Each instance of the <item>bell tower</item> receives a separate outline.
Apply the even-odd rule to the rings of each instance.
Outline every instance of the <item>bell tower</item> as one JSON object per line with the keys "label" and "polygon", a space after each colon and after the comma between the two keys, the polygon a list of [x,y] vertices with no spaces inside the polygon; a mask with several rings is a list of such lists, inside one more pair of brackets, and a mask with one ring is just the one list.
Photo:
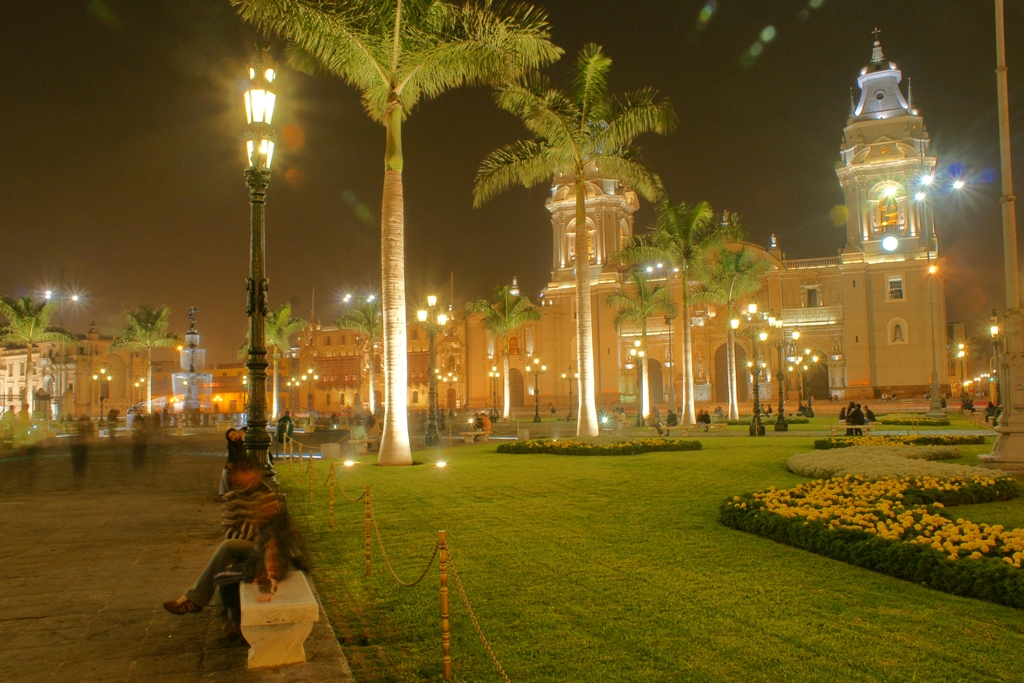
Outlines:
{"label": "bell tower", "polygon": [[[609,268],[608,260],[613,254],[621,249],[633,233],[633,213],[640,207],[636,192],[614,179],[603,177],[595,166],[588,165],[585,175],[585,199],[587,227],[590,233],[590,252],[587,257],[591,267],[597,274]],[[575,281],[574,271],[576,263],[575,245],[576,221],[576,185],[574,176],[567,174],[555,178],[552,187],[552,197],[545,202],[552,216],[553,240],[553,262],[552,281]]]}
{"label": "bell tower", "polygon": [[851,92],[851,109],[845,130],[836,171],[844,192],[847,211],[847,240],[844,254],[861,252],[865,261],[905,260],[924,257],[937,250],[934,234],[934,220],[927,189],[932,180],[937,159],[928,152],[930,140],[919,112],[913,105],[909,84],[906,98],[901,89],[902,74],[895,63],[886,60],[876,30],[870,63],[862,69],[857,80],[861,95],[855,105]]}

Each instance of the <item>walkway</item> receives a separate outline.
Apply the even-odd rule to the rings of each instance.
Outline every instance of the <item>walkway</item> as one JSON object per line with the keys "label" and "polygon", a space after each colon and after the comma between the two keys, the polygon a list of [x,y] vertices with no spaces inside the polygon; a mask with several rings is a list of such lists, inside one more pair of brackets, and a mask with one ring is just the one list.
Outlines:
{"label": "walkway", "polygon": [[323,611],[306,645],[307,663],[278,669],[246,671],[247,645],[223,639],[215,606],[198,614],[177,617],[164,612],[161,602],[179,596],[193,581],[220,540],[219,507],[213,500],[223,458],[209,451],[220,443],[191,439],[179,441],[135,464],[125,449],[95,449],[83,466],[75,469],[67,453],[0,458],[0,667],[0,680],[21,683],[83,683],[87,681],[225,682],[353,681],[346,662]]}

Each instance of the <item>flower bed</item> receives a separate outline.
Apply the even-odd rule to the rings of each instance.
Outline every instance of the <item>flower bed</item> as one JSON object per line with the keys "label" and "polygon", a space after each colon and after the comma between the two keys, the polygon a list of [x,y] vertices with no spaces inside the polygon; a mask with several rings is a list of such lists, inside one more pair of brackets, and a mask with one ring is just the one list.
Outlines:
{"label": "flower bed", "polygon": [[[861,476],[869,480],[923,476],[946,477],[970,477],[980,472],[976,467],[932,462],[936,460],[953,459],[960,456],[959,448],[950,446],[856,446],[837,450],[815,451],[793,455],[786,464],[792,472],[812,479],[838,477],[849,475]],[[986,474],[992,475],[992,471],[987,469]]]}
{"label": "flower bed", "polygon": [[605,443],[591,443],[582,441],[538,439],[529,441],[504,443],[497,447],[498,453],[525,454],[533,454],[546,453],[564,455],[626,455],[662,451],[686,451],[701,450],[702,444],[698,441],[671,440],[665,439],[642,439]]}
{"label": "flower bed", "polygon": [[1011,477],[977,474],[973,476],[942,479],[931,477],[892,478],[873,482],[854,476],[813,481],[784,491],[775,489],[731,498],[721,505],[721,519],[724,524],[844,562],[951,593],[1024,608],[1024,574],[1019,570],[1024,559],[1024,529],[1007,530],[1001,526],[977,525],[960,518],[953,520],[941,514],[945,506],[1006,500],[1019,496],[1017,485]]}
{"label": "flower bed", "polygon": [[904,445],[931,446],[978,445],[985,444],[985,437],[980,435],[936,435],[906,436],[873,435],[857,437],[831,437],[815,440],[814,449],[823,450],[856,446],[881,446]]}

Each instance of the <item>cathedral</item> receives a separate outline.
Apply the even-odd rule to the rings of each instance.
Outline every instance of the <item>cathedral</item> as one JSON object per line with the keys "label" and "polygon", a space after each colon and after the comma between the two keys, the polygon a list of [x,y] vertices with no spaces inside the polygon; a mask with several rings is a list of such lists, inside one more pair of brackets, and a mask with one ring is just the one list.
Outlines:
{"label": "cathedral", "polygon": [[[776,320],[768,341],[755,343],[758,335],[742,334],[748,323],[742,319],[736,340],[737,395],[740,405],[751,400],[755,383],[761,399],[777,401],[781,389],[786,399],[876,399],[883,396],[914,397],[925,395],[935,366],[940,384],[949,391],[944,284],[929,190],[937,160],[929,152],[929,138],[921,115],[901,87],[902,73],[875,40],[870,62],[858,76],[859,100],[852,101],[836,166],[837,179],[845,197],[846,243],[838,255],[790,260],[774,238],[768,248],[746,244],[771,264],[759,290],[735,308],[743,312],[751,302]],[[590,237],[587,259],[592,277],[593,335],[597,405],[607,409],[618,403],[636,408],[640,367],[633,353],[640,330],[614,326],[615,310],[604,303],[610,293],[630,285],[612,257],[634,234],[634,215],[640,205],[635,191],[592,167],[585,176],[586,226],[576,224],[574,177],[556,178],[546,203],[552,219],[551,279],[537,301],[543,318],[520,329],[509,340],[509,397],[513,409],[541,404],[543,410],[568,411],[577,401],[575,269],[581,256],[573,251],[576,230],[586,228]],[[683,403],[681,325],[691,326],[695,402],[710,407],[728,402],[727,353],[730,316],[724,307],[703,303],[692,308],[690,320],[661,317],[649,319],[645,358],[652,406]],[[504,381],[495,381],[494,374],[503,367],[503,344],[491,338],[479,323],[479,316],[452,311],[446,328],[438,334],[435,360],[439,373],[438,401],[441,409],[500,407]],[[321,411],[368,400],[369,365],[372,354],[377,397],[383,387],[378,351],[371,354],[354,334],[316,325],[299,335],[300,364],[320,368],[314,404]],[[410,410],[427,408],[427,333],[414,322],[409,327]],[[678,303],[683,286],[696,287],[664,264],[646,264],[649,281],[669,287]]]}

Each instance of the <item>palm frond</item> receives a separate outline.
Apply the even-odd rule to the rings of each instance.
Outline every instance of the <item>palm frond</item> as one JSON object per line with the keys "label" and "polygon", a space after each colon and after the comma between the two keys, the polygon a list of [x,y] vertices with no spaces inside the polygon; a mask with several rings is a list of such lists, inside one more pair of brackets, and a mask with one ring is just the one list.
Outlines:
{"label": "palm frond", "polygon": [[559,166],[559,161],[551,148],[542,140],[517,141],[496,150],[484,159],[478,171],[474,186],[474,206],[479,207],[495,196],[514,186],[522,185],[528,188],[547,180],[552,176],[553,170]]}
{"label": "palm frond", "polygon": [[597,121],[606,118],[608,109],[607,76],[612,64],[611,58],[605,55],[600,45],[588,44],[583,47],[578,57],[573,85],[574,99],[581,112],[583,121]]}

